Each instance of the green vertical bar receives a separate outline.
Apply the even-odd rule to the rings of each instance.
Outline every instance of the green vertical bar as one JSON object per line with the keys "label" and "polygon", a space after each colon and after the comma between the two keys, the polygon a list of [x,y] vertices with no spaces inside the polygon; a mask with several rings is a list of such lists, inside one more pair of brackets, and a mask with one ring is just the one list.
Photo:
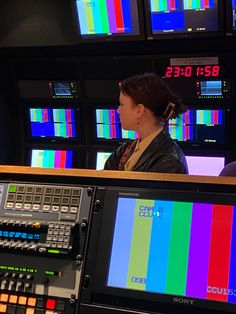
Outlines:
{"label": "green vertical bar", "polygon": [[178,131],[179,131],[178,134],[178,139],[181,140],[183,139],[183,127],[180,125],[179,124]]}
{"label": "green vertical bar", "polygon": [[[154,200],[140,200],[142,199],[136,201],[135,215],[134,222],[132,240],[131,245],[129,265],[127,283],[127,288],[142,290],[145,290],[145,282],[141,283],[139,282],[135,282],[134,278],[139,278],[146,279],[147,269],[148,265],[149,251],[151,236],[152,221],[152,217],[139,216],[140,210],[140,206],[154,207]],[[144,211],[147,212],[147,210]]]}
{"label": "green vertical bar", "polygon": [[65,122],[66,121],[65,110],[66,109],[61,109],[61,121],[59,122]]}
{"label": "green vertical bar", "polygon": [[191,220],[192,214],[192,203],[176,202],[175,201],[173,209],[173,217],[172,224],[170,245],[168,265],[167,282],[166,289],[166,293],[181,295],[185,295],[186,287],[187,274],[188,260],[188,255],[190,239]]}
{"label": "green vertical bar", "polygon": [[37,121],[39,122],[43,122],[43,109],[36,109],[37,111]]}
{"label": "green vertical bar", "polygon": [[163,11],[167,11],[168,9],[167,0],[161,2],[163,2]]}
{"label": "green vertical bar", "polygon": [[54,168],[54,162],[56,151],[50,150],[48,156],[48,166],[46,167],[50,168]]}
{"label": "green vertical bar", "polygon": [[94,25],[93,14],[91,4],[91,0],[84,0],[84,6],[86,18],[88,30],[88,34],[93,34],[95,33],[94,29]]}
{"label": "green vertical bar", "polygon": [[201,8],[201,1],[200,0],[196,0],[196,8],[199,9]]}
{"label": "green vertical bar", "polygon": [[192,0],[188,0],[188,9],[190,9],[192,5]]}
{"label": "green vertical bar", "polygon": [[108,13],[107,9],[106,0],[99,0],[99,9],[101,18],[102,32],[105,33],[109,33],[110,30],[109,27]]}
{"label": "green vertical bar", "polygon": [[206,117],[207,119],[206,124],[209,124],[207,125],[211,124],[211,110],[206,110]]}
{"label": "green vertical bar", "polygon": [[160,10],[159,1],[160,0],[155,0],[155,11],[159,11]]}

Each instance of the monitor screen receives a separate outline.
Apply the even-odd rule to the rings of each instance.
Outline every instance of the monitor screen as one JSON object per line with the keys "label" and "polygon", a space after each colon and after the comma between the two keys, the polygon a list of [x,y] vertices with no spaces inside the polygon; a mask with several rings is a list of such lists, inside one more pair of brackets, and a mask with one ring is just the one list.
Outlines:
{"label": "monitor screen", "polygon": [[216,144],[225,144],[226,139],[225,138],[226,125],[225,118],[225,110],[221,109],[191,109],[179,117],[175,119],[169,120],[169,132],[172,138],[178,141],[193,144],[213,143]]}
{"label": "monitor screen", "polygon": [[99,238],[97,242],[93,279],[91,291],[96,304],[106,302],[115,306],[141,310],[146,313],[208,313],[211,313],[205,310],[214,310],[218,313],[235,312],[236,308],[235,288],[236,284],[236,226],[235,221],[236,199],[233,193],[231,195],[217,192],[217,188],[213,187],[212,193],[207,189],[201,192],[197,191],[199,184],[194,191],[183,191],[183,186],[179,185],[179,189],[170,190],[158,189],[153,190],[134,188],[108,188],[105,193],[103,201],[100,228],[96,227],[99,232]]}
{"label": "monitor screen", "polygon": [[32,108],[28,108],[28,113],[30,124],[30,135],[28,136],[35,138],[39,138],[47,140],[55,140],[74,139],[78,138],[78,108],[49,108],[51,107],[43,108],[36,108],[30,107]]}
{"label": "monitor screen", "polygon": [[73,151],[69,150],[61,150],[41,149],[32,149],[31,162],[31,167],[50,168],[73,168]]}
{"label": "monitor screen", "polygon": [[146,5],[148,20],[147,18],[148,23],[147,27],[148,31],[148,39],[171,37],[180,37],[203,36],[208,34],[214,35],[219,34],[220,28],[221,14],[220,14],[222,7],[220,7],[222,1],[212,0],[191,1],[183,0],[162,0],[156,1],[152,0],[148,0]]}
{"label": "monitor screen", "polygon": [[116,109],[110,109],[112,108],[108,109],[96,109],[96,139],[110,140],[129,139],[134,139],[138,138],[138,133],[134,131],[130,130],[122,130],[120,122],[119,115]]}
{"label": "monitor screen", "polygon": [[236,31],[236,0],[232,0],[232,30],[235,31]]}
{"label": "monitor screen", "polygon": [[104,168],[105,163],[106,161],[112,153],[113,152],[97,152],[96,157],[96,170],[103,170]]}
{"label": "monitor screen", "polygon": [[225,165],[225,157],[221,157],[217,156],[218,157],[208,156],[186,156],[187,164],[188,165],[189,175],[201,175],[214,176],[218,176]]}
{"label": "monitor screen", "polygon": [[48,81],[49,90],[52,98],[72,98],[77,97],[77,87],[75,82],[69,81],[50,81],[49,83]]}
{"label": "monitor screen", "polygon": [[141,9],[142,5],[139,0],[124,0],[120,1],[112,0],[105,1],[95,0],[90,1],[84,0],[76,0],[77,23],[79,32],[82,39],[112,40],[121,40],[125,39],[129,40],[134,39],[139,39],[143,37],[142,24],[142,18]]}

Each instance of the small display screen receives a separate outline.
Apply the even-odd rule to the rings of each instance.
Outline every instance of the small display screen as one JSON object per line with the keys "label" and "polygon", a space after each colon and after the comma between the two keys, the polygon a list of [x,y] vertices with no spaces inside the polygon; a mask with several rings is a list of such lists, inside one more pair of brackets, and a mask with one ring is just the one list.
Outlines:
{"label": "small display screen", "polygon": [[179,141],[199,144],[206,143],[225,144],[225,110],[221,109],[199,109],[195,110],[191,108],[188,112],[175,119],[169,120],[169,132],[172,138]]}
{"label": "small display screen", "polygon": [[0,228],[0,238],[3,239],[13,239],[28,240],[32,240],[36,241],[40,239],[40,234],[38,233],[30,233],[17,231],[7,230],[1,230]]}
{"label": "small display screen", "polygon": [[191,175],[201,175],[214,176],[218,176],[225,165],[225,157],[202,156],[186,156],[187,163],[190,176]]}
{"label": "small display screen", "polygon": [[201,95],[204,96],[221,96],[222,94],[222,81],[203,81],[201,82],[200,83]]}
{"label": "small display screen", "polygon": [[112,153],[110,152],[97,152],[96,159],[96,170],[103,170],[104,168],[105,163],[106,161]]}
{"label": "small display screen", "polygon": [[66,109],[56,108],[30,108],[29,111],[30,116],[31,134],[32,137],[53,138],[53,137],[58,138],[73,138],[77,137],[76,120],[76,109],[72,109],[70,108]]}
{"label": "small display screen", "polygon": [[93,0],[77,0],[76,5],[78,20],[78,24],[81,36],[84,38],[94,38],[98,37],[109,38],[125,36],[127,37],[140,35],[139,21],[138,6],[137,0],[124,0],[120,1],[112,0],[107,1]]}
{"label": "small display screen", "polygon": [[67,150],[69,151],[63,150],[56,150],[38,149],[34,149],[32,150],[31,163],[31,167],[50,168],[72,168],[73,166],[73,151]]}
{"label": "small display screen", "polygon": [[219,30],[218,21],[218,0],[204,0],[198,1],[192,0],[158,0],[156,1],[152,0],[148,0],[150,13],[151,17],[151,31],[153,35],[158,34],[165,34],[182,33],[189,34],[193,33],[216,32]]}
{"label": "small display screen", "polygon": [[130,130],[122,130],[120,122],[119,115],[116,109],[96,109],[96,138],[99,139],[104,139],[108,140],[115,139],[134,139],[138,138],[138,133],[134,131]]}
{"label": "small display screen", "polygon": [[[219,301],[214,305],[216,309],[221,308],[227,303],[236,304],[236,254],[235,247],[236,241],[235,202],[231,199],[225,204],[221,195],[213,202],[213,196],[201,200],[185,196],[181,199],[177,199],[172,196],[167,197],[162,195],[162,197],[152,198],[138,198],[119,196],[116,202],[116,214],[113,232],[106,285],[109,287],[126,289],[129,296],[129,290],[136,291],[150,292],[171,297],[173,303],[173,296],[192,298],[208,301]],[[208,304],[204,303],[206,309]]]}
{"label": "small display screen", "polygon": [[67,98],[72,99],[70,98],[78,97],[78,93],[77,89],[76,82],[70,81],[50,81],[48,84],[49,90],[52,98]]}

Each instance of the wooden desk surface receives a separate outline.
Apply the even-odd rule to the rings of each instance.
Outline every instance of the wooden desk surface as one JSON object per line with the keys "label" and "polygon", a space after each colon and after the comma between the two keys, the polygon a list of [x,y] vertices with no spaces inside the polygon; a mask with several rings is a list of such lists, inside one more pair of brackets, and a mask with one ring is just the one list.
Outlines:
{"label": "wooden desk surface", "polygon": [[40,168],[36,168],[21,166],[10,166],[0,165],[0,173],[9,174],[19,174],[60,176],[83,177],[87,177],[117,179],[138,180],[159,181],[174,182],[172,181],[178,182],[201,183],[225,184],[228,185],[236,185],[236,177],[227,177],[205,176],[197,176],[177,174],[151,173],[140,172],[124,171],[111,171],[101,170],[79,169],[56,169]]}

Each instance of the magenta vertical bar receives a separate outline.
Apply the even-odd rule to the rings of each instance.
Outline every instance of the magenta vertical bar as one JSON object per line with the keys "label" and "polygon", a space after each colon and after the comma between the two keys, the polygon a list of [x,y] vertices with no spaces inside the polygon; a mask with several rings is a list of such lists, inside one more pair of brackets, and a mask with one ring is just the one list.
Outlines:
{"label": "magenta vertical bar", "polygon": [[115,9],[114,0],[106,0],[107,4],[108,15],[109,25],[109,26],[111,33],[117,33],[116,17],[115,13]]}
{"label": "magenta vertical bar", "polygon": [[61,156],[60,158],[61,152],[56,150],[55,152],[54,167],[55,168],[60,168],[60,160]]}
{"label": "magenta vertical bar", "polygon": [[201,298],[205,299],[207,294],[208,274],[208,268],[210,249],[210,243],[212,220],[212,204],[196,203],[193,206],[192,222],[191,229],[190,241],[189,258],[187,280],[186,292],[186,296],[190,297],[194,297]]}

